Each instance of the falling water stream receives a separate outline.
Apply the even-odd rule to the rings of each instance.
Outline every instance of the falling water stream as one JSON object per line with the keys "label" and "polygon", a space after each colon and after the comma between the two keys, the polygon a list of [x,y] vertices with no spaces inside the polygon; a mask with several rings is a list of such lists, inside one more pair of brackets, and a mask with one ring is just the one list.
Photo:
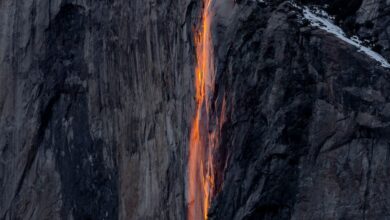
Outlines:
{"label": "falling water stream", "polygon": [[211,4],[212,0],[203,0],[203,8],[201,21],[195,33],[196,63],[195,71],[196,109],[195,116],[191,128],[188,167],[188,191],[189,195],[188,214],[188,220],[198,220],[207,219],[208,211],[215,188],[215,179],[213,161],[213,146],[212,141],[213,135],[208,132],[209,105],[208,96],[214,88],[214,73],[213,50],[211,32]]}

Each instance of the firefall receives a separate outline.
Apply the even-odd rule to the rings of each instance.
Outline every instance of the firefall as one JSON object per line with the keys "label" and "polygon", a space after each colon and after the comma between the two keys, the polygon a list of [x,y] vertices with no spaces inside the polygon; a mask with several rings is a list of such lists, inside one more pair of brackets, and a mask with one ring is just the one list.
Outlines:
{"label": "firefall", "polygon": [[203,5],[202,18],[199,26],[195,32],[196,64],[195,70],[196,110],[194,119],[192,125],[190,136],[190,140],[188,164],[188,183],[189,189],[188,220],[196,220],[207,219],[208,211],[215,186],[215,178],[213,166],[213,161],[212,150],[209,143],[210,139],[208,132],[208,119],[209,105],[207,97],[213,87],[212,79],[214,72],[213,54],[211,32],[211,16],[210,9],[212,0],[203,0]]}

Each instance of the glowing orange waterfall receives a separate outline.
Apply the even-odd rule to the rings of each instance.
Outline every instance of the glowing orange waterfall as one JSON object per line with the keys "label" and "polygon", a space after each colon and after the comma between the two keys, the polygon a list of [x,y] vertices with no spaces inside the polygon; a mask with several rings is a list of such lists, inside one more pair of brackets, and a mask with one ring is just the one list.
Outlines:
{"label": "glowing orange waterfall", "polygon": [[208,95],[212,92],[214,85],[213,81],[214,73],[213,50],[211,34],[211,18],[210,9],[212,0],[203,0],[203,8],[202,19],[195,36],[196,57],[197,61],[195,70],[196,108],[196,114],[191,129],[188,168],[188,191],[189,195],[188,216],[188,220],[198,220],[207,219],[207,214],[210,204],[212,195],[214,194],[214,175],[212,151],[211,135],[208,134],[208,114],[209,110]]}

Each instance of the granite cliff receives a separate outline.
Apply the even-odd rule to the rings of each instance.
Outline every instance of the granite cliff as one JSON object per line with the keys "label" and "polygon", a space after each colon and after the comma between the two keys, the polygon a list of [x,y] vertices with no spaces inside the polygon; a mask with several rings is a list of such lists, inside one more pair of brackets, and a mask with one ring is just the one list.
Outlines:
{"label": "granite cliff", "polygon": [[[194,34],[201,20],[203,5],[202,0],[112,0],[108,1],[64,0],[0,0],[0,219],[187,219],[188,181],[187,175],[189,138],[196,109],[194,78],[196,55]],[[207,97],[210,107],[207,115],[210,129],[219,128],[218,147],[213,156],[216,173],[215,192],[208,214],[209,219],[389,219],[390,177],[390,70],[387,66],[390,56],[390,0],[327,1],[319,0],[284,1],[280,0],[213,0],[212,5],[213,17],[211,27],[215,77],[213,93]]]}

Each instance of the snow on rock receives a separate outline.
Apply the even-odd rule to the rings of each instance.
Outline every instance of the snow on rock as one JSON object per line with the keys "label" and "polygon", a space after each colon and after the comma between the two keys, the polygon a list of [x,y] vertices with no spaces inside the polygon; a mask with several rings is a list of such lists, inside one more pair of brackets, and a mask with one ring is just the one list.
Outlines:
{"label": "snow on rock", "polygon": [[382,66],[386,68],[390,68],[390,63],[382,56],[368,47],[364,46],[360,40],[355,36],[351,38],[347,37],[343,30],[332,22],[331,16],[328,15],[325,11],[317,9],[314,11],[305,6],[303,9],[303,14],[304,18],[308,20],[312,26],[317,27],[330,33],[334,35],[345,42],[358,48],[359,52],[363,52],[371,58],[379,62]]}

